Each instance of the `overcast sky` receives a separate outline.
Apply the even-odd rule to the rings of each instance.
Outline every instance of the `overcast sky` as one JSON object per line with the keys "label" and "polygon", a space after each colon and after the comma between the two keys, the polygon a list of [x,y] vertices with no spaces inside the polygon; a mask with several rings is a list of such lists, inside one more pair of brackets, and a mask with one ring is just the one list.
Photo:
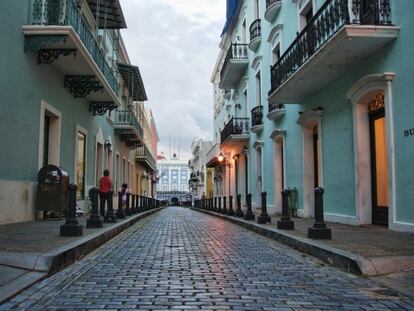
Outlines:
{"label": "overcast sky", "polygon": [[157,125],[160,138],[159,151],[169,155],[170,137],[174,148],[174,140],[178,154],[178,137],[181,141],[181,158],[188,159],[191,153],[190,147],[193,137],[212,139],[213,123],[213,90],[210,79],[217,55],[219,51],[220,34],[225,21],[225,0],[124,0],[121,1],[128,28],[122,33],[132,64],[139,66],[149,100],[148,104],[152,109]]}

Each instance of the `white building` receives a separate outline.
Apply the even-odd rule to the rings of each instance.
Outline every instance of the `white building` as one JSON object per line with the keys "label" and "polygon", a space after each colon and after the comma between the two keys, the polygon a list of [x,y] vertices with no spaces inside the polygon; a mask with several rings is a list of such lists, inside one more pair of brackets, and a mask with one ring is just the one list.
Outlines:
{"label": "white building", "polygon": [[189,184],[190,170],[188,166],[188,162],[184,160],[179,159],[175,153],[172,158],[168,160],[164,155],[158,156],[157,168],[160,177],[158,185],[157,198],[161,200],[170,200],[176,198],[180,201],[186,201],[189,194]]}
{"label": "white building", "polygon": [[192,154],[192,158],[189,162],[189,166],[191,170],[190,183],[191,188],[192,192],[194,198],[202,198],[203,193],[207,196],[213,195],[212,191],[212,187],[211,180],[208,179],[208,171],[206,165],[207,161],[206,156],[208,152],[212,147],[212,141],[204,141],[200,139],[194,139],[191,146]]}

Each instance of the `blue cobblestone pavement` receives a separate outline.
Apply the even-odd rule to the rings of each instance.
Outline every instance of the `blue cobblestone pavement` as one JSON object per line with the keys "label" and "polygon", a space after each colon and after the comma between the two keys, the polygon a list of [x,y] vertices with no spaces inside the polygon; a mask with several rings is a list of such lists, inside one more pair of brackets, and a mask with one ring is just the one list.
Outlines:
{"label": "blue cobblestone pavement", "polygon": [[0,310],[18,309],[23,310],[203,310],[396,310],[414,310],[414,299],[398,294],[390,295],[388,291],[372,281],[325,266],[316,260],[223,220],[184,208],[170,207],[138,223],[85,258],[62,271],[31,287],[1,306]]}

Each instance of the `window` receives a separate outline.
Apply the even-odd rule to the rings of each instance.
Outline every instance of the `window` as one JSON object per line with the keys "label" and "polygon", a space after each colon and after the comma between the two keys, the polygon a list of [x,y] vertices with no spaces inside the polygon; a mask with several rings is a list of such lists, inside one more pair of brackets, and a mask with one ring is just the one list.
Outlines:
{"label": "window", "polygon": [[260,70],[256,75],[256,106],[260,106],[261,104],[261,75]]}
{"label": "window", "polygon": [[272,52],[272,63],[273,65],[277,63],[279,61],[280,57],[280,43],[277,43],[273,49]]}
{"label": "window", "polygon": [[76,167],[77,183],[77,200],[84,200],[85,198],[85,179],[86,157],[86,135],[78,131],[77,136],[77,163]]}
{"label": "window", "polygon": [[313,16],[313,8],[312,1],[314,0],[309,0],[308,2],[301,7],[299,14],[299,31],[302,31],[309,23]]}
{"label": "window", "polygon": [[178,180],[178,170],[172,170],[171,173],[171,179],[175,181]]}

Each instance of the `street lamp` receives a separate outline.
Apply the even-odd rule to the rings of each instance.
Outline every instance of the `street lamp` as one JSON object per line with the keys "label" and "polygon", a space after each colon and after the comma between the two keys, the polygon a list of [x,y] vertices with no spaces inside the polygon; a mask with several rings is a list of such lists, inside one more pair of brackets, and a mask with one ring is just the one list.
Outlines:
{"label": "street lamp", "polygon": [[221,151],[218,157],[218,160],[219,162],[223,162],[224,158],[223,154]]}

